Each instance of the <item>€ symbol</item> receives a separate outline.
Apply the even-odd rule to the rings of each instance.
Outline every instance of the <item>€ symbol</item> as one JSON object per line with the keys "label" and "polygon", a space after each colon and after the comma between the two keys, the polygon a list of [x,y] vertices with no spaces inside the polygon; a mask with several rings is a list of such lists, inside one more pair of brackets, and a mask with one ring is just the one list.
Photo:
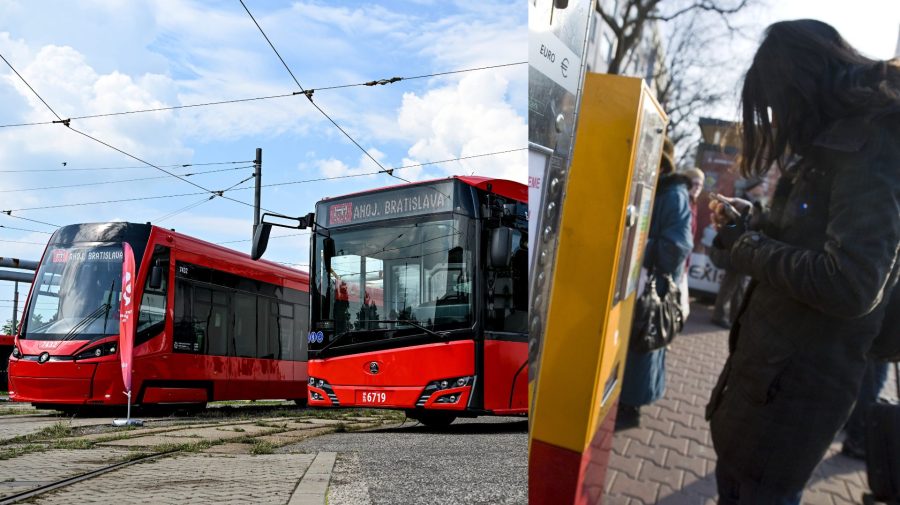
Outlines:
{"label": "\u20ac symbol", "polygon": [[568,59],[564,58],[561,63],[561,71],[564,78],[567,78],[568,64]]}

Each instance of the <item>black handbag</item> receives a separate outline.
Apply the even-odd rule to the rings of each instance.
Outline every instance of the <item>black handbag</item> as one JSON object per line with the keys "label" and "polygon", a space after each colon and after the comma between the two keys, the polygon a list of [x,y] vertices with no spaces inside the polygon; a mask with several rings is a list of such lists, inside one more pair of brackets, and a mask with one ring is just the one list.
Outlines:
{"label": "black handbag", "polygon": [[[646,353],[659,349],[668,345],[683,328],[684,320],[680,302],[680,290],[670,274],[656,274],[655,269],[651,269],[642,293],[636,298],[629,348],[632,352]],[[656,288],[657,278],[666,284],[664,295],[660,296]]]}

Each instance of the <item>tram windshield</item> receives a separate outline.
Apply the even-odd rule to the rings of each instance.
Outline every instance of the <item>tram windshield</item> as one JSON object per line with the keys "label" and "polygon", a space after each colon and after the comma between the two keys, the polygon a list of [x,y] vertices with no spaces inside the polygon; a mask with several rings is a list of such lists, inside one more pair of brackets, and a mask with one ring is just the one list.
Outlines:
{"label": "tram windshield", "polygon": [[416,334],[440,335],[445,331],[471,327],[473,323],[473,304],[474,224],[471,219],[460,215],[439,216],[381,222],[374,226],[359,226],[347,229],[332,230],[329,237],[317,237],[313,268],[315,273],[313,292],[314,330],[320,330],[323,338],[310,338],[310,349],[315,350],[340,339],[339,345],[366,342]]}
{"label": "tram windshield", "polygon": [[70,247],[52,247],[45,256],[34,281],[26,322],[19,338],[35,340],[94,340],[119,333],[119,300],[124,253],[121,245],[105,246],[81,246],[77,245]]}

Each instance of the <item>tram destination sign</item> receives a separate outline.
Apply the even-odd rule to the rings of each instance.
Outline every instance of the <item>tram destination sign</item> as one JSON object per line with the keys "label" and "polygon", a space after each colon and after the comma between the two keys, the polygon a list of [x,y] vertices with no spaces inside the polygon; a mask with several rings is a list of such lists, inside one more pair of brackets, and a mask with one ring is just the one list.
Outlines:
{"label": "tram destination sign", "polygon": [[442,181],[441,183],[420,185],[387,190],[345,198],[320,202],[316,214],[329,227],[353,225],[385,219],[425,215],[452,211],[454,207],[453,196],[454,189],[452,183]]}

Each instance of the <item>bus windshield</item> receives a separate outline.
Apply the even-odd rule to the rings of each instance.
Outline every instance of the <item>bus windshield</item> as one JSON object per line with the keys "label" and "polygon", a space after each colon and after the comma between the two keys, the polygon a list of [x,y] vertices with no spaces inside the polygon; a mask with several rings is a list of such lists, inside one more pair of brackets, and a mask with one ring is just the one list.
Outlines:
{"label": "bus windshield", "polygon": [[35,278],[25,326],[19,338],[35,340],[94,340],[119,333],[119,303],[123,258],[122,245],[102,246],[75,246],[70,247],[51,247],[45,256]]}
{"label": "bus windshield", "polygon": [[332,229],[329,238],[317,236],[314,258],[313,312],[314,332],[309,340],[311,351],[329,344],[332,339],[342,339],[337,345],[365,342],[422,333],[433,335],[449,330],[472,327],[473,321],[473,304],[472,293],[473,277],[474,225],[469,218],[457,214],[423,219],[382,222],[375,226],[359,226],[349,229]]}

